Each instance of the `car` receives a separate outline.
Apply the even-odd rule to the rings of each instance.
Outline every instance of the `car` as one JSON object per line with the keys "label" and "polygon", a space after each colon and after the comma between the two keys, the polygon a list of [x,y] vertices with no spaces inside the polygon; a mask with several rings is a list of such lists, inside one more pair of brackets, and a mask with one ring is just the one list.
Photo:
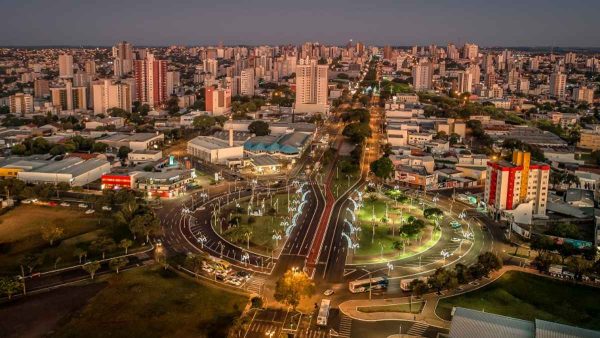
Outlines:
{"label": "car", "polygon": [[325,290],[323,294],[326,296],[332,296],[330,295],[334,294],[334,290],[330,289],[326,289],[328,290]]}
{"label": "car", "polygon": [[450,240],[453,242],[459,242],[462,240],[459,238],[455,238],[457,237],[453,238]]}
{"label": "car", "polygon": [[38,202],[38,199],[34,198],[30,199],[26,199],[21,201],[21,203],[28,204],[34,203]]}
{"label": "car", "polygon": [[480,285],[479,282],[475,281],[473,281],[469,283],[470,285],[475,286],[479,286]]}
{"label": "car", "polygon": [[66,202],[63,202],[59,204],[61,205],[59,206],[68,207],[70,206],[70,204]]}
{"label": "car", "polygon": [[78,207],[81,208],[86,208],[89,206],[85,205],[87,204],[82,203],[78,204]]}
{"label": "car", "polygon": [[237,273],[236,271],[236,276],[242,278],[248,279],[250,278],[250,274],[244,271],[238,271]]}
{"label": "car", "polygon": [[104,206],[103,205],[102,210],[106,211],[110,211],[113,209],[109,206]]}
{"label": "car", "polygon": [[85,211],[85,214],[92,214],[96,211],[93,209],[89,209]]}

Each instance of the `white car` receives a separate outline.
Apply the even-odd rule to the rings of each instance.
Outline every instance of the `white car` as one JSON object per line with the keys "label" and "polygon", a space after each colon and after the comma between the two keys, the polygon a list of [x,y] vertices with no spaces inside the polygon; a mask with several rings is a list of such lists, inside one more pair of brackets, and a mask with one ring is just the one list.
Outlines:
{"label": "white car", "polygon": [[454,242],[459,242],[462,240],[459,238],[452,238],[451,241]]}
{"label": "white car", "polygon": [[87,208],[87,205],[83,203],[81,203],[77,205],[79,206],[77,207],[82,208]]}
{"label": "white car", "polygon": [[59,206],[68,207],[70,206],[70,204],[66,202],[63,202],[59,204],[61,205]]}
{"label": "white car", "polygon": [[104,206],[103,205],[102,210],[106,211],[110,211],[113,209],[109,206]]}
{"label": "white car", "polygon": [[92,214],[96,211],[93,209],[89,209],[85,211],[85,214]]}
{"label": "white car", "polygon": [[334,290],[330,289],[326,289],[328,290],[325,290],[323,294],[326,296],[332,296],[330,295],[334,294]]}
{"label": "white car", "polygon": [[34,203],[38,202],[38,199],[34,198],[30,199],[26,199],[21,201],[21,203],[27,204]]}

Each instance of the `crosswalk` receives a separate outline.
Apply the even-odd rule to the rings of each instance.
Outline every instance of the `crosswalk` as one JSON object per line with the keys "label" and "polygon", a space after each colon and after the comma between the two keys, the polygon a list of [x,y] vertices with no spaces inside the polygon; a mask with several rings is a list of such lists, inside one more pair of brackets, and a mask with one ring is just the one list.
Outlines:
{"label": "crosswalk", "polygon": [[263,287],[265,283],[265,277],[264,277],[253,275],[244,285],[243,287],[247,290],[254,293],[258,294],[262,294],[264,288]]}
{"label": "crosswalk", "polygon": [[281,329],[281,324],[279,323],[260,321],[253,321],[250,325],[246,333],[246,337],[264,337],[266,333],[267,337],[269,333],[273,333],[272,336],[279,337]]}
{"label": "crosswalk", "polygon": [[339,329],[339,336],[342,337],[350,337],[351,333],[352,323],[352,319],[344,314],[341,314],[340,324]]}
{"label": "crosswalk", "polygon": [[308,330],[302,330],[297,333],[296,337],[301,338],[325,338],[329,337],[327,330],[318,330],[310,329]]}
{"label": "crosswalk", "polygon": [[415,322],[408,331],[407,334],[413,336],[421,337],[429,327],[429,325],[424,323],[419,322]]}

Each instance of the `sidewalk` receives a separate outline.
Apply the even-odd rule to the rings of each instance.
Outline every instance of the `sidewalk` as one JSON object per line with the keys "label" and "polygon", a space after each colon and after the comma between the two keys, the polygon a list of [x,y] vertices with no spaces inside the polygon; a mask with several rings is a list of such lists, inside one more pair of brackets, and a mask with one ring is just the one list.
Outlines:
{"label": "sidewalk", "polygon": [[434,292],[423,295],[420,299],[412,298],[412,303],[426,302],[420,314],[416,314],[397,312],[380,312],[368,313],[359,311],[358,307],[394,305],[399,304],[409,304],[410,300],[409,297],[371,300],[352,300],[343,302],[339,306],[340,311],[353,319],[365,321],[399,320],[425,322],[429,325],[444,328],[449,328],[451,322],[441,319],[436,315],[435,310],[440,299],[458,295],[477,290],[493,282],[499,278],[507,271],[522,271],[530,273],[539,274],[536,270],[529,269],[516,266],[504,266],[503,268],[490,274],[490,278],[479,280],[480,285],[475,286],[468,284],[462,285],[464,289],[451,291],[444,290],[442,295],[438,295]]}

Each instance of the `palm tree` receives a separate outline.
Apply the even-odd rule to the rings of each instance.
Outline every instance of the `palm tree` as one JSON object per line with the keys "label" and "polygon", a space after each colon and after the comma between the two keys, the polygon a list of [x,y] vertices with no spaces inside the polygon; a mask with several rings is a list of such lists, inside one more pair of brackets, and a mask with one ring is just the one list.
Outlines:
{"label": "palm tree", "polygon": [[123,248],[125,251],[126,256],[128,252],[128,248],[132,246],[133,242],[131,240],[127,239],[122,239],[119,244],[119,247]]}
{"label": "palm tree", "polygon": [[82,258],[86,256],[87,256],[87,251],[81,248],[76,248],[73,253],[73,255],[79,259],[79,264],[83,263],[82,262]]}
{"label": "palm tree", "polygon": [[127,257],[116,257],[118,258],[114,258],[109,261],[109,267],[113,270],[118,274],[120,269],[127,265],[127,264],[129,261]]}
{"label": "palm tree", "polygon": [[94,279],[95,274],[98,269],[99,269],[101,265],[100,262],[96,261],[92,261],[87,263],[82,266],[85,271],[89,273],[92,279]]}

